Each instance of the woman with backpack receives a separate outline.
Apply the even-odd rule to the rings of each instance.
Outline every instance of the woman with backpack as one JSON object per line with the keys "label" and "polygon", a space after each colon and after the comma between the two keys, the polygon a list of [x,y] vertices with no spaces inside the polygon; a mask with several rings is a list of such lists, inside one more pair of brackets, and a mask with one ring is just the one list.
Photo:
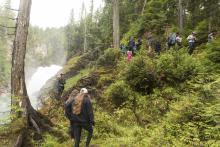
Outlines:
{"label": "woman with backpack", "polygon": [[92,138],[93,133],[94,119],[93,109],[92,106],[91,99],[86,88],[82,88],[80,91],[80,93],[74,98],[72,97],[72,93],[69,98],[65,103],[65,112],[67,117],[70,121],[71,129],[71,134],[73,134],[72,138],[73,137],[75,141],[75,147],[79,147],[81,134],[82,129],[84,129],[89,132],[88,133],[88,134],[86,142],[86,147],[88,147]]}

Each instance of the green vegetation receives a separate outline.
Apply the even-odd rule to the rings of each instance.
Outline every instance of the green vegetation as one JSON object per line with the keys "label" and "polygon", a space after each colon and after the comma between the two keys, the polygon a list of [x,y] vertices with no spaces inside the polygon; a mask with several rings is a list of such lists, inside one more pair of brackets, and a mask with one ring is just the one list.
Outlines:
{"label": "green vegetation", "polygon": [[64,91],[68,91],[69,89],[77,84],[78,80],[82,79],[81,78],[86,76],[89,75],[90,69],[85,69],[81,70],[78,74],[71,78],[66,81],[66,83]]}
{"label": "green vegetation", "polygon": [[[140,147],[175,146],[179,147],[192,146],[219,146],[220,142],[220,63],[220,38],[217,34],[212,43],[207,44],[207,36],[210,31],[215,30],[219,30],[220,23],[219,14],[220,6],[218,0],[200,0],[196,1],[188,0],[182,1],[184,12],[184,25],[182,31],[177,21],[179,19],[178,12],[179,7],[177,0],[148,0],[145,9],[143,5],[144,0],[139,0],[135,1],[127,0],[120,1],[120,23],[121,43],[127,44],[129,38],[133,35],[136,41],[139,37],[144,40],[141,48],[130,62],[127,61],[125,56],[117,49],[111,48],[112,38],[112,17],[112,1],[105,0],[105,5],[103,9],[99,10],[93,15],[89,14],[78,22],[75,22],[72,15],[69,25],[61,29],[66,32],[60,36],[60,44],[64,45],[67,49],[68,61],[63,70],[67,79],[63,96],[67,98],[72,89],[79,89],[86,86],[91,92],[95,115],[95,119],[94,136],[91,144],[102,147],[112,147],[131,146]],[[68,133],[69,121],[64,117],[63,102],[59,102],[48,98],[40,112],[48,117],[54,124],[52,130],[43,133],[41,137],[36,137],[37,133],[33,131],[27,139],[33,146],[54,147],[60,146],[67,147],[73,144]],[[166,45],[168,33],[180,31],[183,41],[183,47],[178,50],[176,46],[171,49],[167,49]],[[154,38],[161,43],[162,49],[161,54],[157,55],[153,52],[150,56],[147,52],[148,49],[146,35],[147,32],[152,32]],[[193,31],[197,31],[198,39],[195,50],[192,56],[188,55],[187,50],[188,50],[186,37]],[[52,38],[58,40],[53,34],[57,29],[49,29],[50,34],[48,38],[44,40],[35,40],[34,35],[30,37],[30,52],[42,41],[47,41]],[[54,53],[58,48],[54,46],[52,41],[50,45],[50,61],[53,61],[59,57],[53,57]],[[83,50],[85,24],[87,24],[87,50]],[[40,31],[39,28],[30,28],[32,33]],[[82,138],[84,142],[85,135],[85,131]]]}

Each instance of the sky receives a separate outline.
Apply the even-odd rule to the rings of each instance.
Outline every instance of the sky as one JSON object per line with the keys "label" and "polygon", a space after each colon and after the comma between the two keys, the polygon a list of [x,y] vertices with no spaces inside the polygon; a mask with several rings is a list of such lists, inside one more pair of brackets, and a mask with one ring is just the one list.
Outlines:
{"label": "sky", "polygon": [[[79,14],[80,14],[83,1],[84,1],[87,11],[89,10],[91,2],[91,0],[32,0],[31,16],[30,21],[31,24],[34,25],[44,28],[49,27],[59,27],[64,26],[69,22],[70,14],[71,10],[74,9],[75,19],[78,20],[79,18]],[[94,10],[96,10],[104,5],[102,0],[94,0]],[[11,0],[12,2],[12,8],[14,8],[18,9],[19,3],[20,0]],[[4,4],[4,0],[0,0],[0,5]]]}

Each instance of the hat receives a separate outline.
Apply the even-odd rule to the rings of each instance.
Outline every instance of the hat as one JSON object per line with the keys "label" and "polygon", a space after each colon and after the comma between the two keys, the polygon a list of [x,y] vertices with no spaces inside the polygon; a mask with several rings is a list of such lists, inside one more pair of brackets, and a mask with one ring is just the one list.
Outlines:
{"label": "hat", "polygon": [[82,88],[80,91],[80,93],[87,94],[88,92],[89,91],[85,88]]}

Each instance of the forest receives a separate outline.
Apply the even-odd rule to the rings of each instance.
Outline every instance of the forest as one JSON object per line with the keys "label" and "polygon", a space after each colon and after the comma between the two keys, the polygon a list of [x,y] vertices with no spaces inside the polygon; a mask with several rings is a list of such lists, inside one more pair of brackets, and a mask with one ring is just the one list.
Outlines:
{"label": "forest", "polygon": [[[10,104],[11,109],[8,118],[0,118],[0,146],[6,147],[10,146],[19,147],[67,147],[75,145],[69,132],[70,122],[66,116],[64,104],[71,96],[72,91],[86,87],[90,95],[94,113],[93,135],[90,145],[92,147],[159,147],[164,146],[191,147],[216,147],[220,146],[220,8],[220,0],[104,0],[104,7],[94,10],[94,0],[92,0],[89,9],[83,4],[82,5],[79,21],[75,19],[73,9],[69,14],[69,23],[65,26],[58,28],[49,28],[43,29],[37,26],[29,25],[31,6],[31,0],[20,0],[20,4],[18,14],[10,10],[10,0],[6,0],[6,7],[0,7],[0,95],[6,91],[11,91]],[[42,107],[36,111],[32,106],[26,89],[25,80],[30,78],[38,66],[45,66],[55,64],[63,66],[60,72],[46,83],[47,88],[41,88]],[[61,96],[57,99],[57,92],[53,82],[61,72],[66,82]],[[83,130],[81,138],[81,146],[85,146],[87,131]],[[170,42],[175,34],[175,44]]]}

